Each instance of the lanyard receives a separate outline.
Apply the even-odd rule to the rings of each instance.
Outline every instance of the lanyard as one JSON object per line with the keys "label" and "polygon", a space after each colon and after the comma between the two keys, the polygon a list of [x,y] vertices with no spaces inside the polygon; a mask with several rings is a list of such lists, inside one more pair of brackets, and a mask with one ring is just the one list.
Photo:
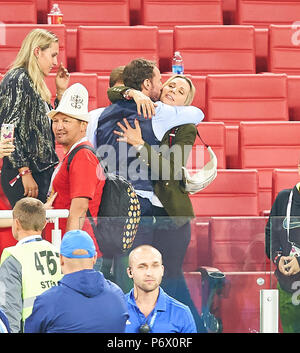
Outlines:
{"label": "lanyard", "polygon": [[157,315],[157,310],[152,317],[150,323],[149,324],[151,330],[153,326]]}
{"label": "lanyard", "polygon": [[289,238],[290,223],[291,207],[293,194],[293,190],[291,190],[289,197],[287,208],[286,216],[287,222],[287,238],[288,242],[292,244],[293,245],[296,243],[291,242]]}
{"label": "lanyard", "polygon": [[[145,325],[146,324],[149,326],[150,330],[151,330],[153,326],[156,319],[157,313],[157,311],[155,311],[149,323],[148,325],[148,321],[147,318],[144,323],[145,324],[141,324],[141,326]],[[137,314],[138,318],[139,317],[139,313],[137,312],[141,311],[135,306],[135,310]]]}

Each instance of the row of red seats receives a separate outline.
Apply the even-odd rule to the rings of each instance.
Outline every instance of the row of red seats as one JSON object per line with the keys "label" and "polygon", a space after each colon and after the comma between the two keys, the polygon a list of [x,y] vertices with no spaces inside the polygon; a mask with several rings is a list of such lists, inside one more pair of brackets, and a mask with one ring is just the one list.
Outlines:
{"label": "row of red seats", "polygon": [[[234,155],[228,156],[227,149],[226,128],[225,124],[221,122],[217,123],[208,122],[199,124],[198,129],[205,142],[213,147],[218,159],[218,168],[228,168],[219,172],[217,178],[208,188],[197,194],[192,196],[195,211],[199,216],[220,215],[258,215],[269,211],[278,189],[273,192],[272,174],[275,169],[296,169],[299,161],[300,143],[299,139],[300,129],[300,122],[291,122],[287,121],[277,122],[263,122],[240,122],[234,131],[238,136],[238,143],[235,150],[231,151]],[[199,155],[194,151],[190,157],[188,166],[192,169],[199,168]],[[229,169],[230,165],[227,161],[232,156],[237,159],[236,169]],[[248,182],[242,180],[246,177],[250,178]],[[238,202],[238,195],[244,196]],[[209,158],[205,156],[204,162]],[[249,169],[255,169],[251,173]]]}
{"label": "row of red seats", "polygon": [[[267,27],[271,24],[290,24],[298,20],[297,15],[300,9],[300,3],[296,0],[285,1],[281,0],[222,0],[170,0],[166,2],[158,0],[115,0],[107,1],[92,0],[88,2],[81,0],[59,0],[59,5],[64,16],[63,21],[69,28],[80,25],[156,25],[162,28],[169,29],[176,25],[223,24],[234,24],[241,25],[250,24],[262,28]],[[57,0],[0,0],[0,21],[7,23],[47,23],[47,14]]]}
{"label": "row of red seats", "polygon": [[0,27],[0,72],[5,72],[8,66],[14,58],[26,34],[33,28],[40,27],[52,30],[60,38],[60,60],[69,67],[69,71],[77,71],[87,73],[109,74],[114,67],[125,64],[136,57],[144,57],[157,62],[162,72],[171,71],[171,61],[174,51],[179,50],[184,58],[185,73],[196,75],[239,73],[249,74],[264,71],[294,75],[300,75],[300,48],[297,37],[297,29],[292,26],[272,26],[268,29],[256,29],[252,26],[175,26],[174,30],[160,30],[154,26],[80,26],[76,29],[68,30],[65,25],[57,25],[53,26],[28,24],[12,24]]}
{"label": "row of red seats", "polygon": [[210,266],[218,269],[222,271],[239,271],[243,272],[254,271],[270,271],[271,264],[265,253],[265,226],[267,221],[267,217],[259,216],[233,216],[223,217],[225,216],[215,217],[213,216],[208,218],[200,217],[196,218],[191,224],[192,228],[192,238],[184,262],[184,271],[195,271],[202,266]]}

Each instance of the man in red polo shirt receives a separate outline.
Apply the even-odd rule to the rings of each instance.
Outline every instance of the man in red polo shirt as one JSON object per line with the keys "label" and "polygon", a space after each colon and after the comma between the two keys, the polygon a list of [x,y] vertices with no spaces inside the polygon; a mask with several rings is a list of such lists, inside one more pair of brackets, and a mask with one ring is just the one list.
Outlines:
{"label": "man in red polo shirt", "polygon": [[63,235],[68,231],[76,229],[83,229],[88,232],[94,241],[99,258],[101,254],[91,226],[89,221],[84,221],[88,208],[93,217],[97,217],[97,214],[102,195],[103,188],[105,181],[102,169],[97,158],[93,152],[85,148],[81,149],[75,154],[68,171],[67,168],[68,154],[76,147],[83,144],[92,146],[86,137],[86,130],[89,118],[88,111],[88,92],[83,85],[76,83],[68,88],[64,94],[57,109],[49,112],[48,115],[52,120],[52,128],[55,136],[56,142],[63,146],[65,154],[63,159],[54,171],[50,187],[53,193],[58,193],[53,203],[53,208],[58,209],[69,209],[69,215],[67,219],[60,219],[60,227]]}

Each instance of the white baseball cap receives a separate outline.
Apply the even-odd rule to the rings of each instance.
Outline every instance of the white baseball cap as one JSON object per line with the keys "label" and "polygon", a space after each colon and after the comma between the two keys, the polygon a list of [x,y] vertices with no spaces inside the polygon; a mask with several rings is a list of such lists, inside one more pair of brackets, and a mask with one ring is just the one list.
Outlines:
{"label": "white baseball cap", "polygon": [[76,119],[83,121],[89,122],[88,105],[88,91],[81,83],[76,83],[71,86],[65,91],[57,108],[52,110],[48,113],[48,117],[53,118],[57,113],[61,113]]}

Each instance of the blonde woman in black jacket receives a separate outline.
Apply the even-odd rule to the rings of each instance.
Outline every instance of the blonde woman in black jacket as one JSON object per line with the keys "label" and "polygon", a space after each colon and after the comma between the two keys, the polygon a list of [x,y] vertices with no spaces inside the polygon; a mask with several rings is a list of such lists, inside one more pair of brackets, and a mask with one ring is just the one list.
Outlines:
{"label": "blonde woman in black jacket", "polygon": [[[50,121],[46,114],[52,108],[50,102],[51,94],[45,82],[45,77],[49,75],[52,68],[58,64],[57,59],[59,52],[58,38],[53,33],[43,29],[34,29],[25,38],[14,62],[0,83],[0,124],[9,123],[14,125],[14,140],[15,150],[9,157],[5,157],[3,162],[1,182],[4,192],[12,207],[17,201],[25,196],[37,198],[45,203],[53,169],[58,162],[58,158],[55,152],[55,144]],[[69,74],[61,63],[56,78],[57,99],[60,99],[69,82]]]}

